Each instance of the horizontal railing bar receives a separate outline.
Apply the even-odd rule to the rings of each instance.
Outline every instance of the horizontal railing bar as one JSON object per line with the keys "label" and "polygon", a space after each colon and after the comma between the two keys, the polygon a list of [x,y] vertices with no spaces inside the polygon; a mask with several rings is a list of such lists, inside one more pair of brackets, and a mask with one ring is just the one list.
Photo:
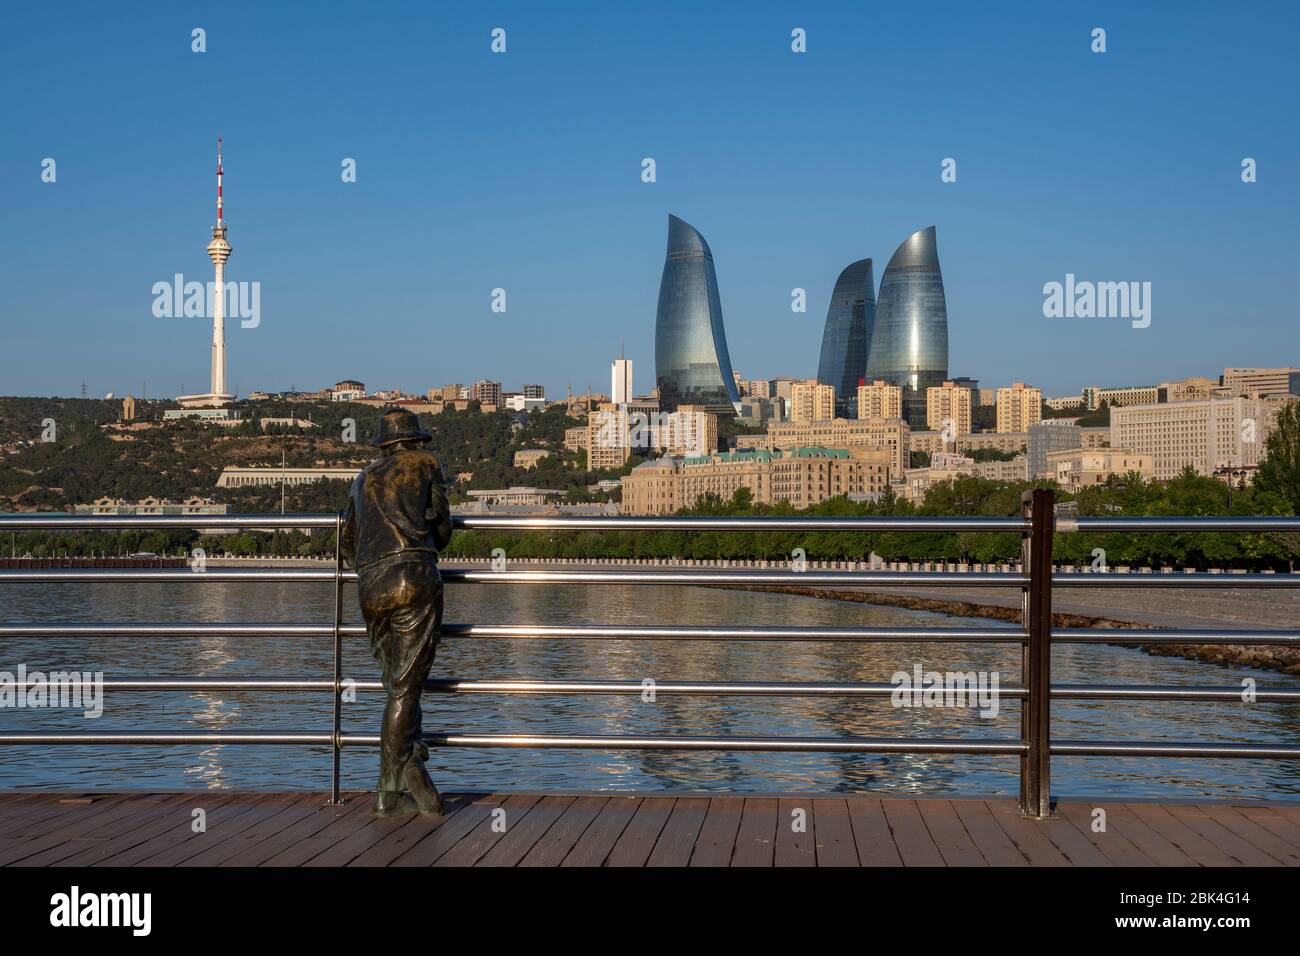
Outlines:
{"label": "horizontal railing bar", "polygon": [[[524,516],[453,514],[453,526],[469,530],[689,530],[937,532],[1024,531],[1030,522],[1020,517],[948,516],[874,516],[852,517],[820,516]],[[199,530],[217,528],[334,528],[338,516],[329,513],[192,515],[84,515],[49,512],[0,516],[0,531],[182,528]],[[1300,516],[1204,516],[1120,517],[1086,516],[1056,518],[1056,532],[1283,532],[1300,530]]]}
{"label": "horizontal railing bar", "polygon": [[[441,638],[515,639],[626,640],[856,642],[1024,643],[1024,630],[1016,626],[927,627],[905,628],[649,626],[565,625],[483,625],[454,623],[441,626]],[[101,624],[79,623],[0,623],[0,637],[97,636],[309,636],[333,634],[332,625],[257,623],[242,624],[168,623],[125,623]],[[342,625],[344,636],[361,636],[367,633],[363,624]]]}
{"label": "horizontal railing bar", "polygon": [[192,515],[81,515],[64,513],[38,512],[19,515],[0,515],[0,529],[18,532],[37,530],[101,530],[156,529],[174,528],[195,530],[237,528],[247,529],[266,528],[335,528],[338,521],[337,515],[323,513]]}
{"label": "horizontal railing bar", "polygon": [[32,745],[41,744],[115,746],[189,745],[194,744],[219,745],[242,744],[331,746],[334,738],[332,733],[268,733],[219,732],[215,733],[117,733],[83,734],[58,733],[52,734],[0,734],[0,745]]}
{"label": "horizontal railing bar", "polygon": [[1189,758],[1235,758],[1300,759],[1300,745],[1285,745],[1242,743],[1203,744],[1176,742],[1126,741],[1095,742],[1058,740],[1051,743],[1051,754],[1062,756],[1135,756]]}
{"label": "horizontal railing bar", "polygon": [[[651,689],[658,693],[692,695],[837,696],[888,697],[900,690],[899,684],[859,682],[743,682],[650,680],[481,680],[450,678],[432,678],[425,680],[424,689],[441,693],[522,694],[641,694]],[[332,679],[255,678],[166,678],[112,679],[98,681],[79,679],[57,681],[58,686],[71,690],[93,687],[119,691],[206,691],[213,690],[306,691],[310,690],[333,691]],[[1243,701],[1243,688],[1200,685],[1123,685],[1057,684],[1050,689],[1053,699],[1099,699]],[[1254,702],[1300,702],[1300,688],[1254,689],[1251,693]],[[1000,684],[996,691],[999,697],[1023,699],[1028,693],[1021,685]],[[348,681],[350,689],[370,692],[383,690],[382,681]],[[30,678],[13,686],[19,693],[40,684]],[[967,691],[973,701],[975,689]]]}
{"label": "horizontal railing bar", "polygon": [[[426,690],[442,693],[519,694],[642,694],[651,689],[657,694],[707,695],[888,697],[901,690],[898,684],[875,682],[746,682],[647,680],[482,680],[432,677],[423,683]],[[310,691],[332,691],[335,683],[328,679],[276,678],[159,678],[84,680],[59,680],[56,685],[72,690],[94,687],[118,691]],[[1193,700],[1243,702],[1243,688],[1200,685],[1140,685],[1056,684],[1050,689],[1053,699]],[[1300,688],[1254,689],[1250,692],[1254,702],[1300,702]],[[997,689],[997,696],[1022,700],[1028,693],[1021,685],[1000,684]],[[371,692],[384,690],[381,680],[346,682],[353,690]],[[30,678],[12,685],[20,693],[42,684]],[[974,701],[975,688],[967,692]]]}
{"label": "horizontal railing bar", "polygon": [[1057,644],[1127,644],[1152,645],[1190,643],[1216,645],[1234,644],[1247,645],[1277,645],[1300,644],[1300,630],[1241,629],[1200,629],[1174,628],[1170,629],[1090,628],[1059,628],[1052,631],[1052,643]]}
{"label": "horizontal railing bar", "polygon": [[1057,517],[1055,530],[1059,532],[1075,531],[1089,533],[1112,532],[1150,532],[1154,533],[1187,531],[1194,532],[1300,532],[1300,516],[1222,516],[1118,517],[1086,516],[1072,519]]}
{"label": "horizontal railing bar", "polygon": [[1029,521],[1020,517],[894,516],[850,517],[818,516],[797,517],[787,516],[549,516],[455,515],[452,520],[456,527],[468,530],[669,530],[773,531],[928,532],[1020,532],[1029,528]]}
{"label": "horizontal railing bar", "polygon": [[[1103,699],[1223,701],[1243,703],[1244,687],[1220,687],[1205,685],[1118,685],[1096,684],[1054,684],[1051,688],[1052,699]],[[1265,689],[1255,688],[1250,693],[1255,702],[1300,702],[1300,688]]]}
{"label": "horizontal railing bar", "polygon": [[1241,573],[1215,574],[1201,573],[1191,574],[1162,572],[1140,573],[1057,572],[1052,575],[1051,582],[1053,588],[1113,587],[1118,588],[1168,588],[1217,589],[1246,588],[1289,588],[1300,587],[1300,574],[1280,573]]}
{"label": "horizontal railing bar", "polygon": [[[483,570],[441,568],[442,581],[449,583],[540,584],[804,586],[865,588],[872,587],[987,587],[1020,588],[1028,584],[1028,577],[1016,572],[873,572],[687,568],[683,569],[597,570]],[[67,582],[95,583],[146,582],[180,583],[225,582],[335,582],[335,571],[331,568],[270,569],[262,568],[209,568],[199,571],[189,568],[139,569],[93,568],[0,569],[0,583]],[[1270,573],[1218,574],[1058,572],[1052,576],[1052,587],[1187,588],[1300,588],[1300,574]],[[340,576],[345,583],[357,581],[357,572],[344,570]]]}
{"label": "horizontal railing bar", "polygon": [[[1018,755],[1027,752],[1027,745],[1017,740],[957,740],[940,738],[792,737],[568,735],[482,734],[424,734],[424,742],[432,747],[472,747],[495,748],[679,750],[728,751],[899,753]],[[380,737],[367,735],[351,737],[344,735],[344,744],[378,742]]]}
{"label": "horizontal railing bar", "polygon": [[[423,739],[429,746],[500,748],[719,751],[905,753],[996,755],[1018,755],[1026,752],[1026,744],[1016,740],[958,740],[935,738],[661,736],[600,736],[476,734],[426,734]],[[139,733],[65,734],[0,734],[0,745],[137,745],[238,744],[331,745],[332,734],[225,733],[194,734]],[[379,746],[380,735],[341,735],[340,746]]]}

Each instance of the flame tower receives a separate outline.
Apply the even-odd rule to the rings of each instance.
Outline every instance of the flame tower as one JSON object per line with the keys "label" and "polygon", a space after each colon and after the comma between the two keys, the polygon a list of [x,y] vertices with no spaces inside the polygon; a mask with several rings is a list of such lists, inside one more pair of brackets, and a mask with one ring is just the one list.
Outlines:
{"label": "flame tower", "polygon": [[193,408],[223,406],[234,402],[235,396],[226,391],[226,353],[224,327],[225,290],[224,267],[233,250],[227,239],[227,229],[223,214],[223,190],[222,141],[219,136],[217,143],[217,169],[216,224],[212,230],[212,238],[206,249],[215,269],[213,293],[207,297],[212,307],[213,329],[210,374],[210,393],[182,396],[178,400],[184,407]]}

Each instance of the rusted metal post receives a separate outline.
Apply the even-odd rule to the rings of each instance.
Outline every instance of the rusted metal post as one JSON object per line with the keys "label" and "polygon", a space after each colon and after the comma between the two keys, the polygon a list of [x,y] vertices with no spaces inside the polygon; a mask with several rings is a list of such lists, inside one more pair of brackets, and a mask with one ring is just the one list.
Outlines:
{"label": "rusted metal post", "polygon": [[1024,815],[1037,818],[1051,817],[1052,811],[1050,793],[1050,718],[1052,590],[1052,554],[1054,519],[1054,492],[1049,489],[1031,489],[1022,495],[1022,513],[1030,519],[1031,526],[1022,540],[1022,557],[1028,582],[1024,590],[1023,620],[1027,638],[1022,657],[1022,678],[1028,694],[1022,705],[1022,739],[1028,744],[1028,751],[1021,759],[1020,807]]}

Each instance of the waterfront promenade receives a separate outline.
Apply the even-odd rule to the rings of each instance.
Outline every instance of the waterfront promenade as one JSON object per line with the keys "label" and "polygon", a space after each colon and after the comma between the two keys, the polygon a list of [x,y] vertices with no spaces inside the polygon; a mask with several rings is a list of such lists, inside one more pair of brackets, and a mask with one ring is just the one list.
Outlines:
{"label": "waterfront promenade", "polygon": [[[721,867],[826,866],[1275,867],[1300,865],[1300,803],[1178,803],[1061,801],[1050,819],[1028,819],[1010,799],[877,798],[866,795],[789,796],[489,793],[449,794],[445,816],[376,820],[370,816],[370,793],[344,792],[341,806],[329,806],[321,792],[277,793],[198,792],[181,794],[0,794],[0,865],[145,867],[204,866],[328,866]],[[197,808],[205,812],[206,831],[196,833],[192,825]],[[1105,811],[1105,830],[1094,829],[1098,809]]]}

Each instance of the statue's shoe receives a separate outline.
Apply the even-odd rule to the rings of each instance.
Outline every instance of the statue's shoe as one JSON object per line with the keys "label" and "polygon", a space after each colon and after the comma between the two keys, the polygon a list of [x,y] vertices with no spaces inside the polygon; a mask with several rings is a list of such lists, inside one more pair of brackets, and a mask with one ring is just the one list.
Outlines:
{"label": "statue's shoe", "polygon": [[443,806],[438,792],[422,763],[412,760],[404,770],[404,779],[412,799],[422,814],[442,815]]}
{"label": "statue's shoe", "polygon": [[375,797],[372,809],[374,815],[380,817],[394,817],[407,816],[421,811],[417,802],[405,793],[399,793],[387,791],[379,791]]}

